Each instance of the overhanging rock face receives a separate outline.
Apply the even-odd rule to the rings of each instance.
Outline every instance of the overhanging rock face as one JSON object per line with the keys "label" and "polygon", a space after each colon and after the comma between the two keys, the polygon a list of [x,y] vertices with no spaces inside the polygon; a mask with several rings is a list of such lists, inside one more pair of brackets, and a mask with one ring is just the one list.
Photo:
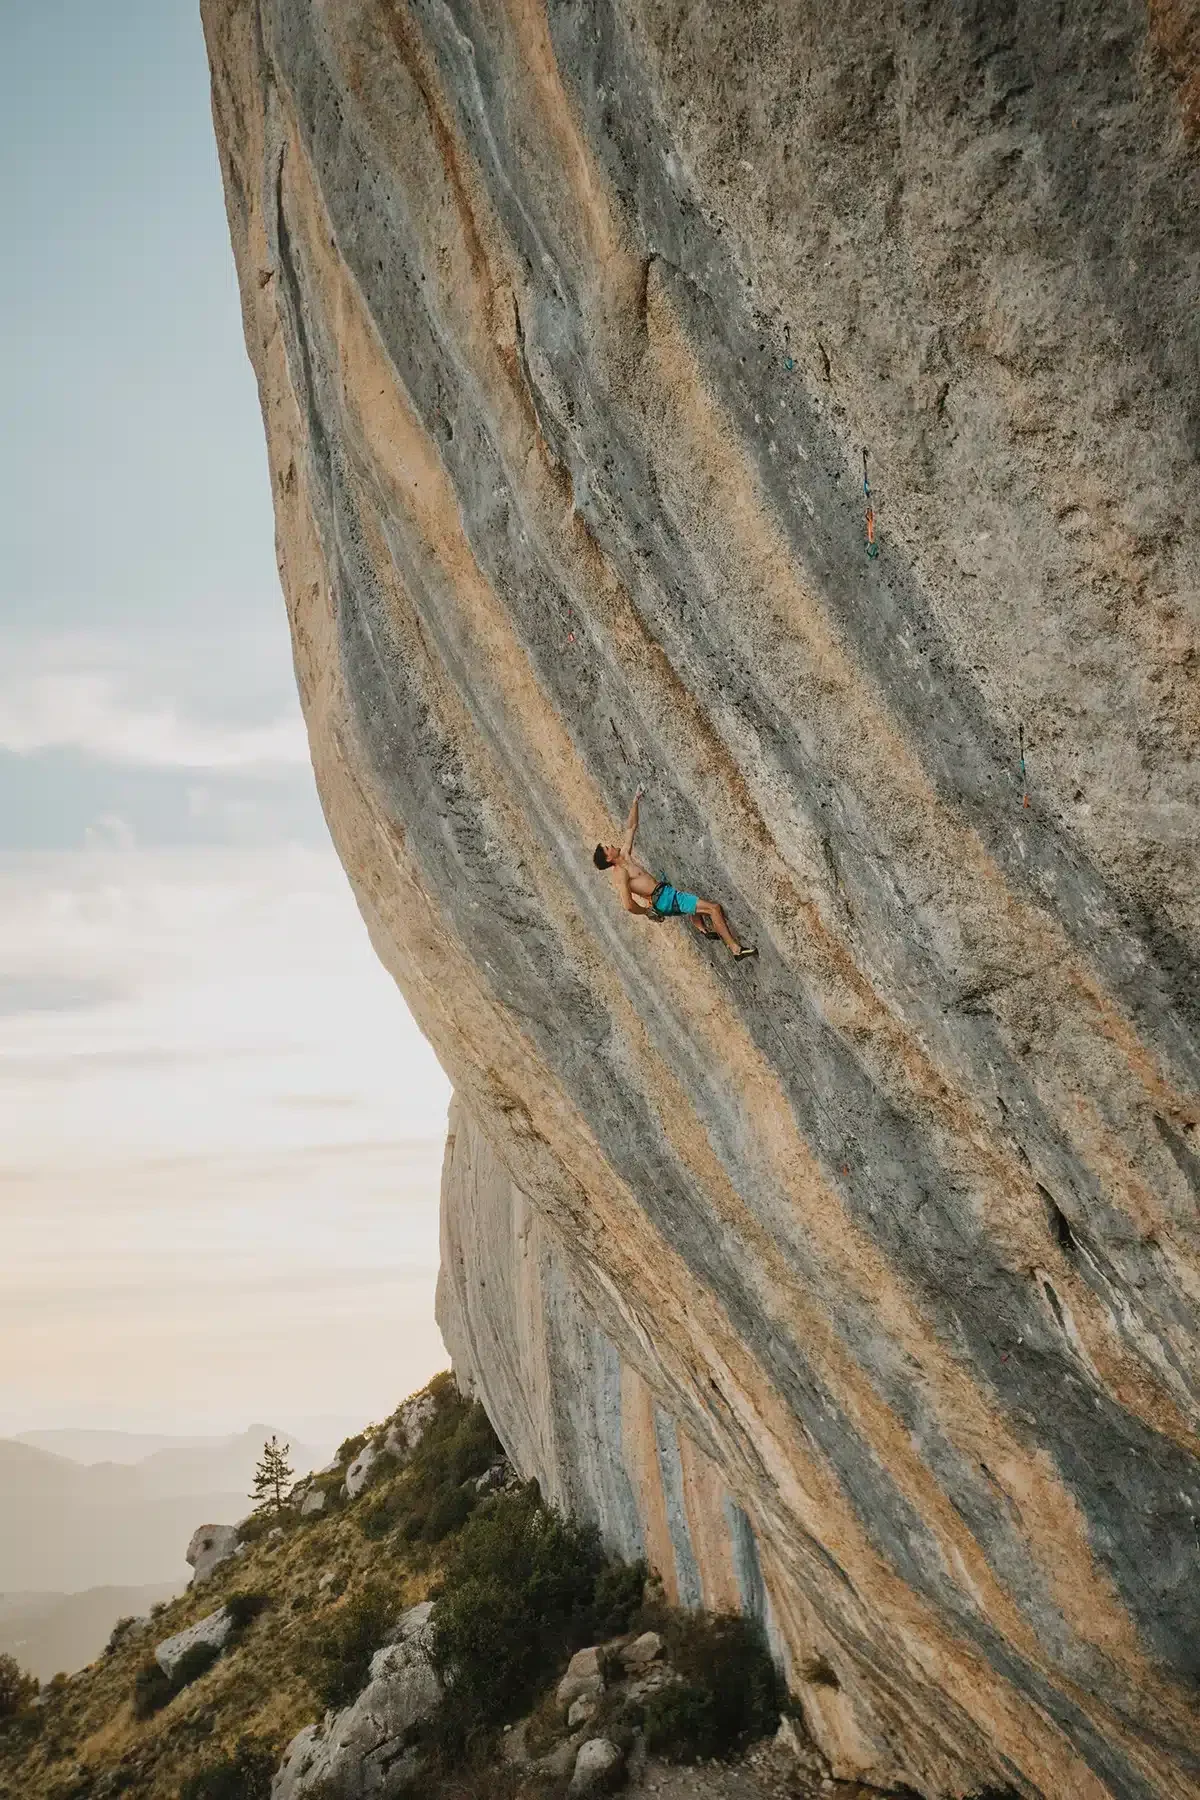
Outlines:
{"label": "overhanging rock face", "polygon": [[[696,1569],[738,1583],[727,1518],[741,1520],[794,1681],[838,1697],[812,1724],[841,1769],[943,1795],[1000,1785],[1052,1797],[1200,1795],[1195,1723],[1200,1644],[1198,1403],[1197,532],[1190,488],[1200,430],[1200,200],[1188,15],[1168,5],[889,8],[842,23],[808,0],[731,7],[650,0],[204,0],[217,128],[249,345],[260,383],[298,675],[326,814],[374,938],[539,1238],[529,1330],[595,1332],[609,1375],[579,1362],[578,1429],[537,1449],[584,1493],[611,1383],[675,1442]],[[643,844],[654,867],[721,900],[761,958],[740,966],[675,922],[654,930],[622,913],[589,853],[645,780]],[[865,555],[862,447],[878,511],[879,556]],[[560,1373],[552,1406],[527,1396],[535,1435],[571,1403]],[[655,1493],[625,1468],[644,1537]],[[514,1396],[528,1346],[509,1342]]]}
{"label": "overhanging rock face", "polygon": [[466,1114],[455,1104],[448,1135],[442,1206],[442,1259],[437,1308],[438,1322],[461,1384],[480,1396],[514,1464],[562,1510],[594,1520],[613,1549],[630,1561],[644,1558],[659,1573],[672,1603],[751,1612],[771,1632],[772,1619],[752,1527],[722,1483],[716,1464],[680,1427],[654,1395],[671,1389],[660,1369],[651,1386],[617,1346],[628,1337],[618,1311],[605,1331],[603,1295],[593,1308],[578,1289],[569,1256]]}

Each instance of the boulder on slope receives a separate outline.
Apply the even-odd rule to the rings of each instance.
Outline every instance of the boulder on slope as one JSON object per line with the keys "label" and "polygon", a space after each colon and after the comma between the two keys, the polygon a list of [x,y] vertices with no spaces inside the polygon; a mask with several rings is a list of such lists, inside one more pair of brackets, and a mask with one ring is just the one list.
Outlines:
{"label": "boulder on slope", "polygon": [[154,1654],[159,1666],[168,1677],[173,1677],[180,1663],[189,1651],[201,1645],[210,1645],[219,1650],[224,1648],[233,1630],[233,1620],[227,1609],[223,1607],[162,1642],[155,1649]]}
{"label": "boulder on slope", "polygon": [[382,1646],[372,1659],[368,1684],[351,1705],[302,1730],[292,1739],[272,1783],[271,1800],[300,1800],[330,1791],[347,1800],[392,1800],[416,1774],[420,1758],[408,1740],[413,1727],[433,1715],[442,1697],[441,1683],[419,1638],[428,1619],[428,1608],[418,1606],[405,1615],[400,1624],[401,1641]]}
{"label": "boulder on slope", "polygon": [[205,1580],[219,1565],[238,1551],[238,1531],[236,1526],[209,1523],[199,1526],[193,1534],[185,1553],[185,1559],[194,1569],[193,1582],[199,1583]]}

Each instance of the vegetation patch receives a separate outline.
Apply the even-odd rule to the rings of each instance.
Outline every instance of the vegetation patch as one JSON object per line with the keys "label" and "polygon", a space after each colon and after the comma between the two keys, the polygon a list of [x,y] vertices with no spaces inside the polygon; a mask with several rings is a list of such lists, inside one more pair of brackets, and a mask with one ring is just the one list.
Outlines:
{"label": "vegetation patch", "polygon": [[[90,1668],[42,1690],[18,1669],[0,1693],[18,1693],[17,1712],[0,1725],[0,1800],[269,1800],[270,1780],[292,1736],[330,1709],[352,1704],[369,1678],[370,1663],[404,1609],[431,1596],[438,1601],[428,1638],[447,1696],[438,1718],[419,1732],[425,1761],[416,1789],[425,1800],[560,1800],[566,1780],[510,1765],[500,1757],[501,1728],[537,1705],[525,1739],[534,1756],[558,1748],[569,1733],[555,1690],[573,1651],[600,1644],[605,1682],[592,1725],[625,1747],[643,1724],[679,1758],[726,1754],[774,1723],[775,1674],[753,1627],[680,1619],[647,1595],[646,1569],[609,1561],[593,1532],[546,1509],[536,1490],[479,1481],[502,1457],[485,1415],[446,1379],[432,1386],[433,1416],[420,1445],[397,1470],[386,1463],[371,1490],[301,1522],[294,1504],[251,1522],[243,1554],[220,1566],[204,1584],[154,1609],[155,1627],[114,1629],[108,1649]],[[666,1640],[678,1700],[632,1699],[617,1639],[651,1626]],[[150,1645],[198,1623],[224,1604],[234,1624],[222,1656],[205,1646],[179,1666],[172,1682],[148,1655]],[[319,1482],[341,1487],[342,1475],[331,1473]]]}
{"label": "vegetation patch", "polygon": [[374,1542],[396,1534],[404,1544],[437,1545],[464,1524],[481,1498],[475,1484],[504,1454],[481,1404],[465,1404],[444,1387],[434,1391],[438,1410],[406,1467],[390,1481],[373,1483],[371,1495],[358,1512],[360,1530]]}
{"label": "vegetation patch", "polygon": [[0,1730],[8,1722],[18,1718],[29,1709],[39,1690],[38,1680],[19,1666],[15,1658],[6,1653],[0,1655]]}
{"label": "vegetation patch", "polygon": [[222,1656],[221,1648],[211,1643],[197,1643],[189,1648],[178,1661],[171,1675],[167,1675],[156,1660],[152,1659],[143,1664],[135,1677],[133,1702],[135,1717],[146,1720],[162,1709],[180,1692],[210,1670]]}
{"label": "vegetation patch", "polygon": [[632,1574],[615,1572],[592,1527],[572,1522],[542,1505],[535,1483],[517,1491],[488,1498],[463,1529],[448,1559],[433,1621],[431,1654],[448,1691],[441,1726],[446,1743],[463,1743],[516,1718],[570,1654],[607,1632],[624,1629],[641,1598],[644,1569]]}
{"label": "vegetation patch", "polygon": [[665,1624],[668,1659],[680,1679],[652,1694],[645,1703],[644,1722],[647,1749],[665,1759],[682,1762],[728,1758],[777,1728],[785,1692],[760,1627],[741,1614],[672,1613]]}
{"label": "vegetation patch", "polygon": [[224,1609],[230,1619],[233,1634],[238,1638],[271,1604],[270,1596],[264,1592],[236,1591],[224,1597]]}
{"label": "vegetation patch", "polygon": [[112,1655],[117,1649],[135,1629],[140,1621],[133,1615],[127,1615],[119,1618],[113,1626],[103,1654]]}
{"label": "vegetation patch", "polygon": [[302,1667],[312,1689],[323,1707],[338,1709],[353,1703],[368,1681],[371,1660],[394,1624],[399,1610],[395,1592],[378,1584],[370,1584],[345,1601],[330,1619],[313,1634],[302,1650]]}
{"label": "vegetation patch", "polygon": [[248,1738],[240,1740],[231,1754],[209,1764],[186,1779],[179,1790],[180,1800],[270,1800],[272,1778],[279,1761],[279,1751],[269,1743]]}

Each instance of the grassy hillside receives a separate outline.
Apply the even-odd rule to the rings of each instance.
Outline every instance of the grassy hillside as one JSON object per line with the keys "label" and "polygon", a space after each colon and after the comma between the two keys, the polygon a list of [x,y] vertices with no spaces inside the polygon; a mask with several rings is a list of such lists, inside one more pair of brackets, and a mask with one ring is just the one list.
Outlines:
{"label": "grassy hillside", "polygon": [[[199,1588],[116,1630],[105,1654],[70,1680],[59,1680],[5,1722],[0,1702],[0,1800],[265,1800],[284,1749],[298,1729],[353,1701],[365,1683],[372,1655],[404,1608],[436,1594],[431,1655],[445,1686],[438,1714],[421,1728],[422,1800],[561,1796],[578,1741],[553,1690],[571,1654],[589,1644],[608,1646],[596,1724],[626,1752],[637,1742],[684,1760],[723,1753],[772,1728],[778,1716],[778,1679],[764,1647],[746,1620],[671,1614],[656,1601],[644,1567],[610,1562],[592,1529],[557,1516],[511,1475],[482,1408],[463,1400],[448,1375],[430,1384],[426,1426],[416,1450],[379,1453],[384,1427],[344,1443],[337,1467],[308,1486],[325,1494],[326,1513],[303,1517],[297,1503],[248,1523],[241,1550]],[[154,1646],[225,1606],[237,1623],[226,1650],[192,1649],[170,1681],[154,1662]],[[637,1696],[619,1670],[622,1636],[651,1628],[660,1633],[661,1676],[654,1694]],[[344,1496],[344,1476],[369,1435],[377,1448],[366,1485],[351,1501]],[[518,1735],[529,1752],[521,1769],[499,1755],[505,1733],[521,1721]]]}
{"label": "grassy hillside", "polygon": [[[295,1511],[256,1522],[242,1553],[218,1568],[210,1580],[157,1610],[151,1620],[128,1631],[98,1660],[46,1695],[43,1704],[0,1730],[0,1797],[4,1800],[83,1800],[122,1793],[140,1800],[176,1800],[186,1779],[248,1739],[277,1757],[300,1726],[322,1716],[320,1646],[369,1589],[384,1588],[398,1608],[423,1598],[438,1569],[438,1546],[406,1540],[399,1529],[400,1495],[408,1479],[383,1457],[373,1482],[352,1504],[341,1502],[342,1473],[321,1479],[333,1509],[329,1516],[301,1519]],[[267,1603],[216,1664],[149,1717],[138,1718],[135,1702],[139,1674],[152,1662],[154,1646],[217,1609],[235,1593],[262,1596]],[[463,1462],[463,1479],[482,1473],[501,1451],[479,1411],[462,1403],[448,1377],[437,1386],[443,1430],[474,1444]],[[391,1504],[398,1516],[390,1531],[379,1533],[380,1509]],[[360,1443],[346,1444],[343,1470]]]}

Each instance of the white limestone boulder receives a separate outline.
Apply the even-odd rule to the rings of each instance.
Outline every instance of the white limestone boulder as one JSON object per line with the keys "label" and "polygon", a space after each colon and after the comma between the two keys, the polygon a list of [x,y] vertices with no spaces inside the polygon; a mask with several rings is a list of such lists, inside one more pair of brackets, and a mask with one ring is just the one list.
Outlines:
{"label": "white limestone boulder", "polygon": [[193,1534],[185,1553],[185,1559],[194,1571],[194,1583],[203,1582],[222,1563],[238,1552],[238,1531],[236,1526],[209,1523],[199,1526]]}
{"label": "white limestone boulder", "polygon": [[427,1634],[435,1607],[433,1601],[425,1601],[408,1608],[401,1616],[388,1638],[388,1644],[403,1643],[418,1643],[424,1650],[428,1643]]}
{"label": "white limestone boulder", "polygon": [[302,1800],[324,1792],[337,1794],[341,1800],[392,1800],[410,1783],[419,1766],[418,1754],[407,1742],[413,1726],[432,1717],[442,1697],[441,1684],[419,1640],[419,1633],[381,1648],[372,1658],[370,1681],[352,1705],[303,1730],[290,1743],[272,1784],[271,1800]]}
{"label": "white limestone boulder", "polygon": [[580,1746],[568,1790],[568,1796],[575,1797],[605,1792],[617,1782],[623,1765],[623,1755],[617,1745],[607,1738],[597,1737],[586,1741]]}
{"label": "white limestone boulder", "polygon": [[352,1500],[362,1492],[368,1482],[373,1467],[383,1453],[384,1445],[381,1440],[372,1440],[367,1443],[350,1464],[346,1472],[345,1485],[347,1497]]}
{"label": "white limestone boulder", "polygon": [[233,1621],[227,1610],[223,1607],[217,1611],[162,1642],[155,1649],[154,1654],[159,1666],[168,1677],[173,1677],[184,1656],[199,1645],[212,1646],[219,1651],[225,1647],[233,1629]]}
{"label": "white limestone boulder", "polygon": [[383,1444],[384,1450],[404,1461],[417,1448],[437,1413],[436,1397],[427,1392],[422,1392],[407,1400],[400,1408],[388,1428]]}
{"label": "white limestone boulder", "polygon": [[568,1667],[557,1688],[557,1700],[560,1707],[568,1708],[579,1698],[597,1698],[604,1688],[604,1681],[600,1663],[600,1646],[592,1646],[579,1651],[571,1658]]}
{"label": "white limestone boulder", "polygon": [[625,1667],[632,1672],[643,1672],[663,1656],[664,1646],[661,1635],[653,1631],[648,1631],[641,1634],[630,1643],[623,1646],[619,1652],[620,1658]]}

